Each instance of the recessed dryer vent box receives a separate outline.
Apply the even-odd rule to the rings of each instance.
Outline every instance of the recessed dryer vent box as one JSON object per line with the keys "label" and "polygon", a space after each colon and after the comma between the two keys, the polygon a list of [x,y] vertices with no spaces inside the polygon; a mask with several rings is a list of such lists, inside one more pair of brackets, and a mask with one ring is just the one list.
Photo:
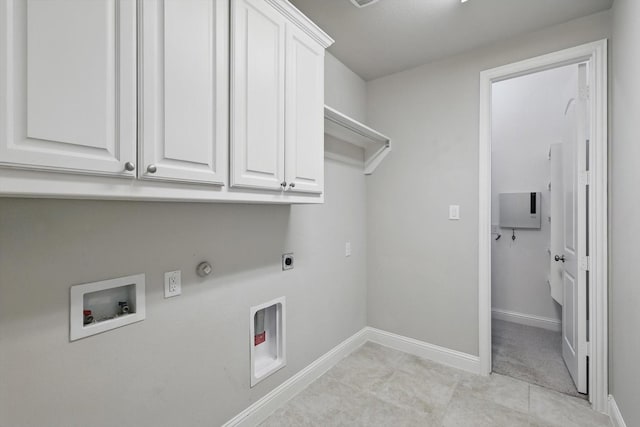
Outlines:
{"label": "recessed dryer vent box", "polygon": [[250,308],[250,338],[251,388],[264,379],[286,365],[285,338],[285,298],[281,297],[267,303]]}
{"label": "recessed dryer vent box", "polygon": [[125,277],[72,286],[70,293],[70,340],[73,341],[143,320],[145,319],[145,274],[140,274]]}

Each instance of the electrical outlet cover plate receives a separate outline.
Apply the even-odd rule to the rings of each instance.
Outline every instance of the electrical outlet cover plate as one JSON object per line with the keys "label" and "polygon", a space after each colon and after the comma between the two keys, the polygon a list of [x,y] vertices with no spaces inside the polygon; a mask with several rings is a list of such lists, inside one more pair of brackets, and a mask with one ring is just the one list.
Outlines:
{"label": "electrical outlet cover plate", "polygon": [[165,298],[177,296],[181,294],[181,270],[176,270],[178,271],[166,272],[164,276],[164,284]]}
{"label": "electrical outlet cover plate", "polygon": [[289,270],[294,268],[294,254],[292,253],[287,253],[282,255],[282,270]]}

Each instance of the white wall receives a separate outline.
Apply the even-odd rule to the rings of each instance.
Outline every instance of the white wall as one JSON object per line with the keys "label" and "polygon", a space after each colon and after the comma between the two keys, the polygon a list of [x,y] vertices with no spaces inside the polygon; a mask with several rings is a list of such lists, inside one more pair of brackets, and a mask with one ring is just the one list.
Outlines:
{"label": "white wall", "polygon": [[[462,54],[369,82],[367,119],[371,126],[393,138],[393,151],[368,180],[367,199],[369,216],[368,287],[368,321],[372,326],[470,354],[478,355],[478,159],[479,73],[483,70],[607,37],[610,32],[610,12],[603,12]],[[460,204],[462,220],[447,221],[448,204]]]}
{"label": "white wall", "polygon": [[[0,199],[0,426],[213,426],[222,424],[327,351],[366,325],[366,222],[365,183],[361,168],[326,160],[326,204],[313,206],[285,206],[8,199]],[[132,274],[147,273],[147,319],[142,322],[72,343],[68,342],[69,285]],[[250,389],[249,384],[249,306],[284,295],[287,299],[287,367]],[[182,269],[183,296],[163,299],[163,272]],[[350,89],[351,74],[342,80],[335,68],[327,77],[327,102],[331,102],[333,78],[338,79],[342,88]],[[209,279],[199,279],[194,270],[199,260],[211,260],[215,271]],[[291,251],[297,256],[294,271],[281,272],[280,254]],[[364,99],[340,100],[361,115]],[[344,258],[344,244],[348,239],[352,245],[353,256]],[[364,83],[359,83],[348,93],[355,97]]]}
{"label": "white wall", "polygon": [[638,260],[638,242],[640,238],[640,203],[638,185],[640,181],[640,170],[637,163],[640,158],[640,127],[638,122],[640,118],[640,60],[638,56],[640,4],[637,0],[615,0],[613,8],[614,35],[612,49],[613,64],[612,71],[612,135],[610,151],[610,297],[610,391],[614,396],[628,427],[640,425],[640,366],[638,362],[640,355],[640,342],[638,328],[640,324],[640,264]]}
{"label": "white wall", "polygon": [[577,94],[577,64],[494,83],[492,90],[492,224],[499,224],[499,193],[542,192],[541,230],[516,229],[516,241],[511,240],[512,230],[500,229],[501,239],[492,241],[492,308],[561,321],[561,307],[552,299],[547,281],[551,262],[547,251],[550,247],[550,194],[548,187],[550,180],[550,162],[548,157],[551,144],[562,143],[566,103]]}

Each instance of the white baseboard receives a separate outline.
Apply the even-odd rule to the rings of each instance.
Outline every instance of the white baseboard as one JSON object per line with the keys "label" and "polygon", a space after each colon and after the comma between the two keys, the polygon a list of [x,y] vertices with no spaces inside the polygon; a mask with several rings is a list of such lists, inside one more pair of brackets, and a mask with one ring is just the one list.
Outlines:
{"label": "white baseboard", "polygon": [[266,419],[273,412],[296,395],[340,361],[367,341],[367,327],[363,329],[344,341],[297,373],[223,425],[223,427],[248,426],[255,426]]}
{"label": "white baseboard", "polygon": [[609,394],[609,414],[614,427],[626,427],[626,424],[619,409],[615,400],[613,396]]}
{"label": "white baseboard", "polygon": [[262,422],[277,409],[300,392],[314,381],[355,350],[368,341],[372,342],[456,368],[476,374],[480,374],[480,366],[479,357],[434,345],[410,338],[369,327],[365,327],[296,374],[270,392],[223,425],[223,427],[244,427],[255,426]]}
{"label": "white baseboard", "polygon": [[392,333],[369,327],[367,335],[368,340],[397,350],[430,360],[462,370],[476,374],[480,374],[480,364],[479,357],[424,342]]}
{"label": "white baseboard", "polygon": [[507,321],[524,325],[537,327],[558,332],[562,331],[562,325],[560,320],[521,313],[497,309],[492,309],[492,318],[494,319]]}

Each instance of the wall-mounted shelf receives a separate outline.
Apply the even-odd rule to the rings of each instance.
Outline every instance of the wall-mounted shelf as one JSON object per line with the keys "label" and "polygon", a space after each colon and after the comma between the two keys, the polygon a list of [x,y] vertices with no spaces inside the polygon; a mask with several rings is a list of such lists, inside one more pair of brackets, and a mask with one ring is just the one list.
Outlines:
{"label": "wall-mounted shelf", "polygon": [[339,140],[356,146],[364,149],[364,173],[369,176],[377,167],[391,150],[391,143],[390,138],[330,107],[325,104],[324,113],[325,133]]}

